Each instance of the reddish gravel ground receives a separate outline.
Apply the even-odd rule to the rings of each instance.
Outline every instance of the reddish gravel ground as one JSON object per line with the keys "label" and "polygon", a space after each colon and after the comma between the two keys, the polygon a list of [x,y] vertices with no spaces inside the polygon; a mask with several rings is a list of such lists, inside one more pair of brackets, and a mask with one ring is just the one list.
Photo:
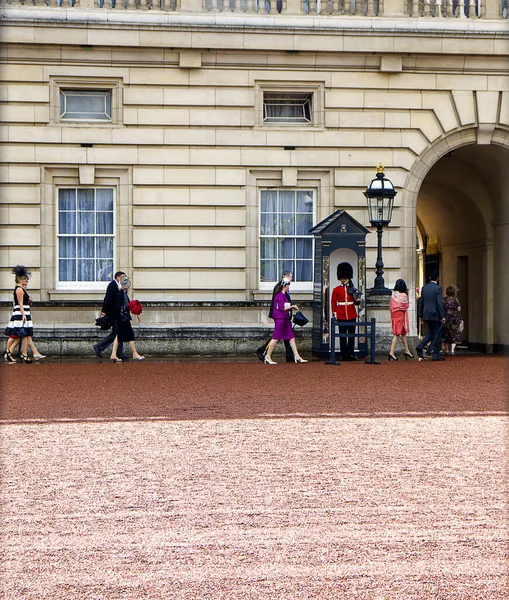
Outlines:
{"label": "reddish gravel ground", "polygon": [[400,361],[375,367],[353,362],[334,367],[319,362],[265,366],[258,362],[152,362],[119,365],[69,361],[29,365],[0,365],[2,388],[0,453],[2,472],[0,572],[5,600],[128,600],[149,599],[216,600],[447,600],[508,600],[508,360],[491,356],[459,356],[442,363]]}

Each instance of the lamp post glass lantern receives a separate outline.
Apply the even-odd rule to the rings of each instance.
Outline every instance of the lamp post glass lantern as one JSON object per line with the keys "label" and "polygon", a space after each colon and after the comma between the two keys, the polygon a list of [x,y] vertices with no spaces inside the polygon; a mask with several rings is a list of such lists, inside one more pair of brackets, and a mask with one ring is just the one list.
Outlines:
{"label": "lamp post glass lantern", "polygon": [[397,194],[391,181],[385,178],[383,165],[379,162],[376,178],[371,181],[364,193],[367,200],[369,219],[372,226],[376,227],[378,240],[376,268],[376,276],[373,288],[369,290],[369,295],[391,295],[391,290],[385,287],[382,254],[382,235],[384,225],[388,225],[391,220],[395,194]]}

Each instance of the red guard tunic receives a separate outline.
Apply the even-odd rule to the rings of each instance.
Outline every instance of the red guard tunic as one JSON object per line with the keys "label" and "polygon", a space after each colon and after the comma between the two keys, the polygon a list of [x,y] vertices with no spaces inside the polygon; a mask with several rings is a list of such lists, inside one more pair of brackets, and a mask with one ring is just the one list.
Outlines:
{"label": "red guard tunic", "polygon": [[357,318],[357,311],[354,302],[353,295],[348,293],[347,290],[349,286],[348,284],[341,284],[333,289],[331,300],[331,304],[332,312],[338,321],[343,321],[352,320]]}

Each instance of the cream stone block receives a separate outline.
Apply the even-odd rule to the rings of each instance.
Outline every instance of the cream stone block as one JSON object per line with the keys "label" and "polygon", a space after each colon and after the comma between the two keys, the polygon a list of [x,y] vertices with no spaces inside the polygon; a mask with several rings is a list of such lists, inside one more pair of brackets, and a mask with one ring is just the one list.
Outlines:
{"label": "cream stone block", "polygon": [[151,147],[145,146],[147,147],[140,146],[138,150],[138,160],[139,164],[163,164],[188,165],[190,162],[190,157],[189,148],[183,148],[175,147],[175,148],[151,146]]}
{"label": "cream stone block", "polygon": [[67,144],[65,143],[79,144],[83,143],[100,144],[111,144],[113,137],[113,129],[109,127],[86,128],[82,127],[62,127],[61,129],[62,143]]}
{"label": "cream stone block", "polygon": [[[20,264],[25,265],[30,265],[31,269],[38,268],[41,266],[41,253],[39,248],[15,248],[7,250],[7,260],[1,264],[14,265]],[[30,283],[30,288],[33,288],[33,281],[31,278]]]}
{"label": "cream stone block", "polygon": [[400,52],[405,54],[412,53],[423,53],[442,54],[442,36],[435,36],[429,37],[419,36],[413,37],[406,35],[401,37],[396,34],[393,38],[394,43],[393,48],[394,52]]}
{"label": "cream stone block", "polygon": [[[391,166],[396,167],[402,168],[407,170],[411,170],[414,166],[417,159],[413,152],[409,150],[404,148],[400,149],[395,148],[392,153],[393,157],[393,161]],[[393,181],[394,184],[397,185],[397,181]]]}
{"label": "cream stone block", "polygon": [[300,130],[296,131],[288,128],[284,129],[279,129],[281,128],[274,129],[267,127],[266,133],[267,145],[270,146],[298,146],[311,147],[315,145],[315,131],[311,129],[307,131]]}
{"label": "cream stone block", "polygon": [[189,188],[164,187],[165,188],[149,187],[141,188],[136,186],[133,190],[133,205],[148,205],[189,205],[190,201],[190,192]]}
{"label": "cream stone block", "polygon": [[[249,70],[242,70],[222,69],[220,70],[203,68],[199,70],[194,70],[189,72],[189,86],[210,86],[214,87],[219,86],[240,87],[248,87],[251,85],[249,79]],[[222,33],[220,37],[224,37]]]}
{"label": "cream stone block", "polygon": [[0,182],[13,183],[40,183],[40,167],[36,166],[9,166],[7,167],[0,167]]}
{"label": "cream stone block", "polygon": [[327,90],[325,93],[325,108],[364,108],[364,92],[360,91]]}
{"label": "cream stone block", "polygon": [[157,269],[153,270],[136,270],[136,289],[157,289],[159,290],[163,288],[174,289],[189,289],[190,285],[190,278],[189,271],[183,270],[176,270],[170,271],[166,269]]}
{"label": "cream stone block", "polygon": [[205,246],[230,247],[236,246],[239,247],[244,247],[246,243],[245,229],[215,228],[199,228],[190,230],[190,246],[202,247]]}
{"label": "cream stone block", "polygon": [[246,193],[244,189],[226,188],[215,187],[211,188],[192,188],[188,191],[190,195],[190,203],[193,205],[215,205],[213,206],[237,205],[244,206],[246,203]]}
{"label": "cream stone block", "polygon": [[[7,44],[32,44],[34,43],[35,35],[35,28],[31,27],[22,27],[10,26],[6,24],[2,28],[2,44],[6,45]],[[5,20],[9,23],[9,21]]]}
{"label": "cream stone block", "polygon": [[189,246],[190,236],[190,231],[186,228],[181,228],[167,227],[163,228],[145,227],[143,228],[134,229],[133,234],[133,242],[134,246],[145,246],[149,247],[156,246],[162,247],[169,246]]}
{"label": "cream stone block", "polygon": [[317,52],[321,51],[328,52],[342,52],[344,49],[345,41],[342,36],[330,35],[311,35],[307,36],[294,36],[294,50],[301,52]]}
{"label": "cream stone block", "polygon": [[315,147],[331,147],[335,148],[342,147],[362,147],[364,144],[364,131],[352,130],[341,130],[339,131],[317,131],[314,135]]}
{"label": "cream stone block", "polygon": [[422,153],[429,145],[428,139],[423,135],[421,131],[412,131],[402,131],[402,146],[409,148],[418,155]]}
{"label": "cream stone block", "polygon": [[336,148],[320,149],[298,150],[285,153],[290,155],[290,164],[294,167],[337,167],[339,163],[338,152]]}
{"label": "cream stone block", "polygon": [[353,216],[351,211],[351,207],[362,207],[363,209],[366,204],[366,200],[363,194],[366,188],[362,187],[355,189],[347,189],[343,187],[335,192],[334,196],[335,200],[334,205],[347,208],[349,214]]}
{"label": "cream stone block", "polygon": [[90,164],[121,164],[134,165],[139,162],[138,155],[138,147],[125,147],[111,146],[109,147],[99,147],[87,148],[87,162]]}
{"label": "cream stone block", "polygon": [[[184,70],[176,67],[156,68],[136,68],[134,67],[130,69],[130,77],[129,81],[131,85],[170,86],[189,86],[189,75],[190,71]],[[161,32],[151,31],[150,33],[156,35]]]}
{"label": "cream stone block", "polygon": [[392,109],[417,109],[422,107],[422,97],[421,92],[417,91],[414,92],[384,91],[384,93],[367,91],[365,93],[365,108]]}
{"label": "cream stone block", "polygon": [[[286,70],[278,69],[273,69],[261,70],[251,69],[249,72],[249,86],[254,86],[261,83],[268,84],[276,91],[279,86],[286,89],[293,86],[300,87],[305,83],[309,85],[317,85],[324,84],[331,87],[330,74],[321,72],[301,70],[297,73],[291,69]],[[332,87],[346,87],[340,85]]]}
{"label": "cream stone block", "polygon": [[450,93],[438,92],[423,92],[423,108],[433,110],[440,123],[443,130],[447,132],[459,126],[458,120],[453,105],[453,100]]}
{"label": "cream stone block", "polygon": [[213,251],[209,249],[204,250],[195,248],[181,248],[177,249],[164,249],[164,267],[174,268],[178,267],[183,268],[195,268],[214,267],[216,266],[215,255]]}
{"label": "cream stone block", "polygon": [[[8,290],[6,297],[6,301],[12,302],[15,283],[13,274],[9,271],[7,272],[2,272],[0,275],[0,289],[4,289]],[[36,291],[40,289],[40,274],[38,271],[32,270],[28,290],[28,291],[35,300],[37,296]],[[12,251],[12,256],[18,256],[15,250]],[[10,264],[20,264],[20,261],[15,260],[15,262]],[[6,311],[11,311],[10,306]],[[27,263],[32,267],[31,263]]]}
{"label": "cream stone block", "polygon": [[339,150],[339,165],[342,167],[354,166],[355,167],[372,167],[376,172],[376,166],[380,161],[386,166],[392,166],[394,163],[392,149],[383,148],[378,150]]}
{"label": "cream stone block", "polygon": [[215,225],[220,226],[246,226],[246,213],[245,209],[227,209],[220,207],[215,212]]}
{"label": "cream stone block", "polygon": [[384,127],[384,113],[381,111],[372,111],[369,110],[365,111],[344,111],[339,114],[339,126],[342,128],[360,128],[364,129],[373,128]]}
{"label": "cream stone block", "polygon": [[470,35],[463,38],[455,36],[451,37],[444,36],[442,40],[442,49],[444,53],[467,56],[472,55],[485,55],[490,56],[494,54],[494,36],[488,36],[484,38],[470,38]]}
{"label": "cream stone block", "polygon": [[216,224],[216,211],[213,209],[206,209],[194,207],[187,207],[183,208],[164,208],[164,225],[171,226],[212,226]]}
{"label": "cream stone block", "polygon": [[12,185],[2,185],[2,188],[0,192],[0,203],[5,204],[13,203],[20,204],[20,203],[27,204],[38,204],[40,201],[40,192],[39,188],[34,186]]}
{"label": "cream stone block", "polygon": [[164,225],[164,208],[150,208],[144,207],[142,208],[134,208],[133,213],[133,226],[144,225]]}
{"label": "cream stone block", "polygon": [[137,248],[133,253],[133,267],[137,269],[146,268],[159,268],[165,266],[164,259],[164,249],[143,249]]}
{"label": "cream stone block", "polygon": [[410,128],[410,115],[408,112],[392,111],[385,111],[385,119],[384,123],[386,128],[402,128],[400,129]]}
{"label": "cream stone block", "polygon": [[246,281],[245,272],[241,270],[223,270],[213,269],[215,270],[199,271],[190,271],[190,289],[245,289]]}
{"label": "cream stone block", "polygon": [[242,249],[223,249],[215,251],[215,266],[222,268],[244,268],[247,266],[247,262],[246,251]]}
{"label": "cream stone block", "polygon": [[330,109],[325,111],[324,116],[325,128],[340,128],[340,112],[337,110]]}
{"label": "cream stone block", "polygon": [[179,53],[179,66],[182,68],[200,68],[202,65],[202,53],[195,50],[181,50]]}
{"label": "cream stone block", "polygon": [[401,132],[397,131],[389,131],[385,130],[373,131],[366,131],[364,135],[365,139],[365,147],[400,147],[402,144]]}
{"label": "cream stone block", "polygon": [[33,163],[35,159],[35,149],[34,145],[26,144],[21,145],[13,144],[5,144],[3,147],[2,154],[4,159],[11,163]]}
{"label": "cream stone block", "polygon": [[[20,81],[25,83],[28,82],[44,82],[43,73],[43,67],[38,65],[14,64],[5,64],[0,71],[0,81]],[[5,40],[3,40],[4,44]]]}
{"label": "cream stone block", "polygon": [[193,126],[215,126],[238,127],[241,125],[241,111],[234,109],[207,109],[191,108],[189,111],[189,123]]}
{"label": "cream stone block", "polygon": [[137,125],[138,123],[138,109],[132,108],[124,107],[123,114],[123,121],[124,125]]}
{"label": "cream stone block", "polygon": [[241,156],[241,152],[239,148],[222,148],[214,147],[216,148],[196,149],[191,148],[190,153],[190,163],[194,165],[220,165],[233,166],[239,164]]}
{"label": "cream stone block", "polygon": [[[100,29],[87,28],[86,32],[87,36],[86,40],[83,44],[91,46],[103,46],[106,38],[109,46],[127,46],[134,47],[139,46],[140,36],[138,30],[124,28],[117,30],[110,28]],[[70,40],[68,43],[76,44],[78,42]]]}
{"label": "cream stone block", "polygon": [[[49,101],[49,89],[47,86],[33,85],[24,85],[10,84],[7,86],[0,87],[0,98],[2,102],[44,103]],[[19,110],[23,110],[21,106]]]}
{"label": "cream stone block", "polygon": [[484,91],[479,91],[476,93],[477,105],[477,111],[479,123],[488,123],[493,124],[497,122],[497,116],[499,97],[499,92]]}
{"label": "cream stone block", "polygon": [[112,143],[117,144],[140,145],[150,144],[153,145],[162,145],[164,142],[164,131],[159,128],[136,128],[130,127],[128,128],[116,128],[110,129]]}
{"label": "cream stone block", "polygon": [[175,87],[170,87],[164,88],[163,93],[163,101],[164,105],[189,106],[215,106],[215,90],[211,89],[209,93],[204,93],[202,88],[197,87],[193,88]]}
{"label": "cream stone block", "polygon": [[211,168],[187,168],[189,169],[174,167],[164,167],[164,184],[177,186],[194,185],[214,185],[216,177],[215,169]]}
{"label": "cream stone block", "polygon": [[62,65],[50,64],[52,65],[43,67],[43,81],[48,81],[52,77],[58,78],[79,77],[90,79],[105,78],[122,79],[124,84],[129,84],[129,79],[130,69],[121,67],[114,67],[94,65],[94,67],[78,65]]}
{"label": "cream stone block", "polygon": [[36,123],[35,112],[35,107],[28,105],[19,106],[19,104],[4,104],[2,107],[2,121],[5,123],[13,122],[26,123]]}
{"label": "cream stone block", "polygon": [[469,90],[452,90],[452,94],[461,123],[462,126],[476,122],[475,103],[474,92]]}
{"label": "cream stone block", "polygon": [[133,185],[160,185],[164,184],[164,167],[145,167],[133,166]]}
{"label": "cream stone block", "polygon": [[1,234],[0,237],[4,246],[40,246],[40,229],[35,227],[1,227],[0,230]]}
{"label": "cream stone block", "polygon": [[164,105],[164,88],[157,88],[153,86],[149,88],[144,87],[126,86],[123,91],[123,100],[125,105],[136,105],[140,106],[153,105]]}
{"label": "cream stone block", "polygon": [[264,148],[241,148],[241,164],[247,166],[295,166],[292,162],[291,155],[291,151],[279,150],[272,150]]}
{"label": "cream stone block", "polygon": [[509,92],[502,92],[502,98],[500,111],[499,122],[504,125],[509,125]]}
{"label": "cream stone block", "polygon": [[18,206],[12,206],[12,205],[3,209],[8,213],[6,216],[7,221],[3,221],[4,214],[1,222],[11,225],[40,225],[40,211],[39,207],[27,207],[26,205]]}
{"label": "cream stone block", "polygon": [[393,73],[389,75],[389,90],[395,90],[399,89],[406,90],[435,90],[437,85],[436,76],[435,74],[414,73],[401,73],[395,74]]}
{"label": "cream stone block", "polygon": [[366,170],[358,170],[349,168],[334,169],[334,186],[339,187],[366,187],[369,182],[374,178],[374,174],[369,179],[366,174]]}
{"label": "cream stone block", "polygon": [[438,124],[436,116],[432,112],[426,111],[411,111],[411,127],[414,129],[419,129],[431,142],[442,135],[442,130]]}
{"label": "cream stone block", "polygon": [[217,88],[215,91],[215,104],[218,106],[233,106],[237,107],[239,106],[254,107],[255,101],[255,94],[254,90],[234,87],[232,88]]}
{"label": "cream stone block", "polygon": [[437,89],[452,90],[487,90],[487,75],[479,75],[467,74],[469,75],[437,74]]}
{"label": "cream stone block", "polygon": [[232,169],[221,167],[217,167],[215,174],[215,184],[218,186],[244,186],[246,183],[246,172],[245,168],[232,168]]}
{"label": "cream stone block", "polygon": [[509,91],[509,85],[508,78],[504,75],[488,75],[488,90],[499,91]]}
{"label": "cream stone block", "polygon": [[384,94],[376,93],[377,96],[385,96],[389,87],[389,76],[387,73],[365,72],[333,72],[331,76],[331,88],[355,88],[361,90],[364,88],[378,88],[384,90]]}
{"label": "cream stone block", "polygon": [[158,125],[162,126],[167,125],[190,125],[190,110],[182,108],[178,109],[174,109],[166,108],[162,109],[148,108],[139,108],[137,111],[137,123],[140,125]]}
{"label": "cream stone block", "polygon": [[[163,130],[165,145],[192,146],[216,146],[216,130],[200,128],[196,129],[172,128],[168,128]],[[228,131],[231,138],[234,136],[234,132]],[[232,145],[233,140],[232,143],[227,145]]]}

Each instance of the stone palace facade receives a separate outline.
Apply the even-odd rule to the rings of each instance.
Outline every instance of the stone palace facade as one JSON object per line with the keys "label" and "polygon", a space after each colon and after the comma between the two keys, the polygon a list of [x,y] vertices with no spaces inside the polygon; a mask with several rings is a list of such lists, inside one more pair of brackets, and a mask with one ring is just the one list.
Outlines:
{"label": "stone palace facade", "polygon": [[[2,1],[1,78],[1,301],[7,321],[13,286],[12,266],[20,262],[30,268],[36,330],[41,346],[51,352],[71,353],[89,346],[96,332],[93,324],[108,280],[118,268],[132,278],[134,296],[145,304],[137,336],[146,352],[250,352],[268,330],[267,307],[274,282],[285,267],[294,271],[293,297],[309,314],[313,287],[313,243],[307,231],[340,207],[371,230],[363,193],[381,161],[397,190],[392,222],[383,235],[384,278],[389,288],[402,276],[412,291],[412,329],[416,334],[415,296],[431,267],[439,267],[442,285],[457,284],[466,322],[465,338],[472,347],[492,352],[509,348],[507,301],[509,294],[509,35],[506,1],[354,0],[74,0]],[[376,234],[367,235],[366,281],[369,288],[375,276]],[[389,331],[389,313],[377,311],[382,331]]]}

